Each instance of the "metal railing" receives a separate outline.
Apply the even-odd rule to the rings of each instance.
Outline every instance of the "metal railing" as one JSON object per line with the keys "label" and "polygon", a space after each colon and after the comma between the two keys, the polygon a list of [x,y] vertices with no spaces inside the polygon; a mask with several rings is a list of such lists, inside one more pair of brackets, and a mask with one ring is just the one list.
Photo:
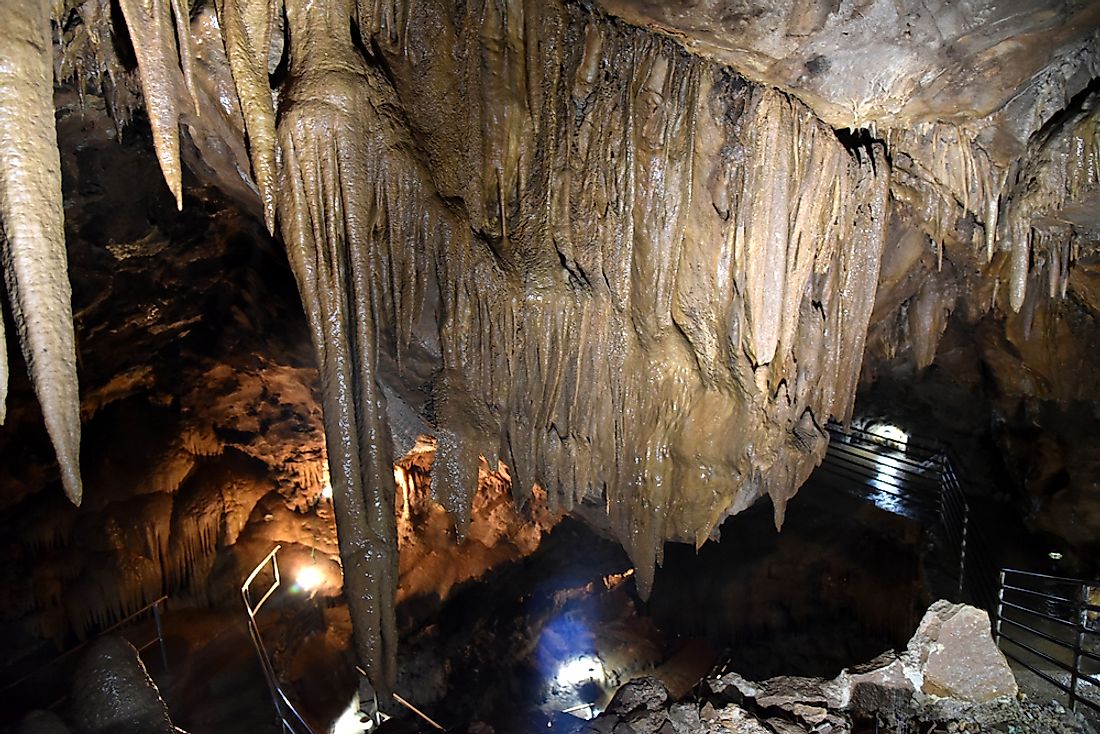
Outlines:
{"label": "metal railing", "polygon": [[856,428],[846,430],[834,424],[830,426],[831,440],[820,469],[836,478],[858,484],[864,484],[875,492],[889,498],[903,514],[927,514],[938,510],[940,491],[939,468],[934,455],[918,454],[887,439],[883,439]]}
{"label": "metal railing", "polygon": [[1082,705],[1100,715],[1100,605],[1092,603],[1092,593],[1100,593],[1100,582],[1060,577],[1014,569],[1003,569],[1000,575],[995,630],[997,644],[1006,656],[1065,694],[1069,708],[1077,713]]}
{"label": "metal railing", "polygon": [[[241,592],[248,618],[248,629],[270,692],[277,719],[277,723],[285,734],[314,734],[313,730],[300,714],[285,692],[275,670],[263,640],[256,617],[264,605],[281,585],[281,579],[277,558],[281,546],[276,545],[272,551],[256,566],[241,586]],[[272,572],[272,581],[257,601],[253,603],[251,587],[258,577],[269,566]]]}
{"label": "metal railing", "polygon": [[[168,600],[168,596],[162,596],[109,627],[98,632],[84,642],[58,655],[39,667],[0,688],[0,702],[4,711],[14,714],[19,711],[28,711],[36,708],[54,710],[68,699],[67,685],[80,653],[97,639],[105,635],[120,632],[135,647],[141,656],[155,645],[159,647],[159,656],[164,671],[168,670],[168,657],[163,633],[162,614]],[[134,635],[145,617],[152,621],[152,629],[143,635]]]}
{"label": "metal railing", "polygon": [[944,443],[910,435],[907,441],[901,442],[862,428],[829,424],[831,441],[821,469],[838,480],[862,485],[871,490],[870,499],[887,499],[875,503],[935,526],[941,538],[941,549],[948,554],[948,564],[954,567],[953,601],[964,601],[992,612],[996,602],[996,574],[999,567],[992,562],[983,533],[973,522],[965,482],[960,476],[958,461],[950,447]]}

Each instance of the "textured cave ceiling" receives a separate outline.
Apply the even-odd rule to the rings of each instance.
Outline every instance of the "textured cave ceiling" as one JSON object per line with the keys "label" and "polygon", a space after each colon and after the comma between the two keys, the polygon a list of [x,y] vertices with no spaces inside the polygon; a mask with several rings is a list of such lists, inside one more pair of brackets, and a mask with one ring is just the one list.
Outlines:
{"label": "textured cave ceiling", "polygon": [[[658,3],[645,0],[215,0],[37,0],[0,3],[0,207],[8,312],[31,382],[13,374],[5,443],[10,462],[4,508],[61,481],[74,504],[111,481],[81,473],[80,425],[99,421],[83,456],[127,439],[105,416],[156,427],[201,455],[204,445],[228,446],[292,487],[318,483],[294,467],[318,465],[321,432],[311,364],[316,364],[340,549],[359,657],[383,692],[393,679],[396,557],[393,460],[422,431],[438,437],[431,491],[463,527],[483,457],[508,463],[520,502],[537,482],[565,510],[582,503],[606,506],[609,527],[633,558],[644,594],[667,539],[702,544],[724,517],[770,495],[776,519],[825,451],[827,420],[849,420],[864,363],[932,364],[949,321],[959,325],[1004,412],[1027,400],[1071,406],[1093,426],[1100,315],[1100,140],[1097,77],[1100,6],[1093,2],[906,0]],[[33,389],[61,469],[55,478],[35,441]],[[155,411],[217,414],[215,436]],[[192,467],[152,461],[130,473],[169,477],[188,477]],[[1100,517],[1075,525],[1076,543],[1100,538]],[[126,406],[142,392],[163,397],[146,416]],[[1073,492],[1096,493],[1096,479],[1086,460]],[[0,352],[0,390],[7,390],[9,357]]]}

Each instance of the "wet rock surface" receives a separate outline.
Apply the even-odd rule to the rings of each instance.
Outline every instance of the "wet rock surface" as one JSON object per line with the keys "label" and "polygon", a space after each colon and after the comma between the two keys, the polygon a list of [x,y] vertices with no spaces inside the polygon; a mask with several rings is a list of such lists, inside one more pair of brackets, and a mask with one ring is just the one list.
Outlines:
{"label": "wet rock surface", "polygon": [[170,719],[167,708],[155,684],[149,676],[135,648],[122,637],[106,636],[95,641],[89,646],[75,672],[71,697],[70,712],[80,734],[178,734]]}

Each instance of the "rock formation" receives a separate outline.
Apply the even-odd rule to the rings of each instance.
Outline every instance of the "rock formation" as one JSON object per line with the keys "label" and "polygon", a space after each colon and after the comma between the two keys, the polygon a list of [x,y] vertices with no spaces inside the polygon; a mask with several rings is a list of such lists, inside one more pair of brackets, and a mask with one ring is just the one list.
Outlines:
{"label": "rock formation", "polygon": [[119,734],[142,731],[152,734],[176,734],[180,731],[171,722],[167,708],[155,684],[147,673],[136,649],[121,636],[104,636],[92,643],[75,670],[72,694],[72,709],[74,720],[78,722],[80,734]]}
{"label": "rock formation", "polygon": [[576,730],[589,734],[623,731],[684,734],[691,732],[736,732],[740,734],[852,732],[872,726],[877,730],[903,732],[919,729],[990,732],[1004,730],[1078,732],[1092,731],[1083,719],[1054,704],[1045,707],[1017,701],[1017,686],[1011,669],[991,637],[987,613],[971,607],[938,601],[928,610],[905,651],[898,655],[889,653],[828,680],[799,677],[777,677],[754,683],[733,672],[706,679],[702,700],[673,701],[660,681],[652,678],[635,679],[622,687],[602,714]]}
{"label": "rock formation", "polygon": [[1081,347],[1079,373],[1068,379],[1046,333],[1072,345],[1076,319],[1096,317],[1093,279],[1076,265],[1095,258],[1099,174],[1097,6],[1085,1],[940,4],[811,0],[794,4],[602,2],[514,0],[216,0],[121,0],[117,14],[108,0],[32,1],[0,9],[0,150],[0,201],[9,302],[70,498],[80,501],[75,353],[65,265],[60,172],[51,117],[52,61],[62,84],[102,101],[120,131],[143,102],[161,171],[177,207],[188,205],[183,165],[283,239],[294,272],[316,358],[341,557],[360,659],[382,691],[393,682],[397,536],[394,515],[394,435],[420,425],[438,438],[431,492],[465,530],[482,457],[507,463],[519,502],[538,484],[556,507],[603,504],[612,530],[636,563],[639,589],[646,594],[666,540],[704,543],[722,519],[769,495],[780,527],[786,505],[825,451],[827,420],[849,421],[867,344],[877,359],[909,350],[918,367],[930,364],[953,313],[975,323],[993,311],[1013,361],[996,374],[1000,384],[1040,374],[1022,393],[1081,400],[1096,357]]}

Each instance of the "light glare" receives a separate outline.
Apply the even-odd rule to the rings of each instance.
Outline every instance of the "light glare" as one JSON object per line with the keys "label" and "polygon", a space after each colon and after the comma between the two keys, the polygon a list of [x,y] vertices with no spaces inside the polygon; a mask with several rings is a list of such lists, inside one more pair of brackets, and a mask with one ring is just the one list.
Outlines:
{"label": "light glare", "polygon": [[605,672],[601,661],[593,656],[588,655],[575,658],[563,664],[559,669],[556,675],[556,680],[559,685],[566,686],[575,686],[586,682],[603,678]]}
{"label": "light glare", "polygon": [[348,707],[334,723],[329,734],[361,734],[374,730],[374,724],[369,717],[363,716],[359,709],[360,703],[357,694],[352,700]]}
{"label": "light glare", "polygon": [[869,429],[869,433],[887,441],[894,443],[899,450],[905,451],[910,436],[906,431],[895,425],[889,424],[876,424]]}
{"label": "light glare", "polygon": [[320,568],[315,565],[308,565],[303,567],[298,571],[297,578],[297,585],[302,591],[309,592],[313,591],[320,587],[324,580],[324,575]]}

